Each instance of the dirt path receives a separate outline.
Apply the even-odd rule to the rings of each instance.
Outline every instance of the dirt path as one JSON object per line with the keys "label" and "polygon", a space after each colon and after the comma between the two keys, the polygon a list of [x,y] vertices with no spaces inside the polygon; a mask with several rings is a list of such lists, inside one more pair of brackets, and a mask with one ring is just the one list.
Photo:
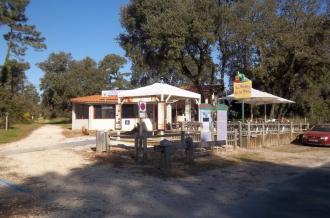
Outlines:
{"label": "dirt path", "polygon": [[[245,199],[257,191],[268,191],[271,185],[280,184],[284,181],[307,172],[313,168],[317,168],[330,161],[330,148],[307,147],[296,145],[289,145],[252,151],[240,150],[223,153],[196,160],[196,164],[191,167],[181,164],[173,167],[173,173],[166,177],[153,165],[139,165],[135,164],[130,153],[120,150],[113,149],[111,153],[101,158],[93,153],[89,146],[94,143],[93,137],[82,137],[67,139],[61,134],[61,127],[50,125],[41,128],[32,133],[29,137],[20,141],[6,145],[0,149],[0,216],[12,216],[19,217],[23,216],[64,217],[126,217],[130,216],[139,217],[226,217],[226,207],[234,208],[240,201]],[[14,185],[5,185],[8,180]]]}
{"label": "dirt path", "polygon": [[0,148],[0,155],[4,156],[1,165],[9,169],[12,169],[15,174],[26,177],[29,176],[36,176],[51,172],[58,173],[64,175],[70,172],[71,169],[82,166],[88,163],[82,156],[77,154],[70,149],[71,147],[67,139],[62,134],[62,129],[60,126],[52,125],[46,125],[36,130],[28,137],[19,141],[7,144]]}

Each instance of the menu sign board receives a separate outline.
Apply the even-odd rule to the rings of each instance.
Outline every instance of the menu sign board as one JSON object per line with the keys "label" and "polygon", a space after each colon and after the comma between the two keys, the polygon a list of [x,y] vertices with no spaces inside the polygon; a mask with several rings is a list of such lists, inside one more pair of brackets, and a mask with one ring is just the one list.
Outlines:
{"label": "menu sign board", "polygon": [[251,97],[252,87],[252,82],[250,79],[249,81],[241,82],[235,82],[233,83],[234,87],[234,96],[236,99],[240,99],[249,98]]}

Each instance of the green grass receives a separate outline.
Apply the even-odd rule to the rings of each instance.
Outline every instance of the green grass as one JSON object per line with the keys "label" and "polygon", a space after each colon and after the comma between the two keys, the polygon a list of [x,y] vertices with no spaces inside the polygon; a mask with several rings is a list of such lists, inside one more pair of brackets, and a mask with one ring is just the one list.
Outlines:
{"label": "green grass", "polygon": [[43,125],[39,123],[30,123],[28,124],[16,124],[11,127],[6,131],[5,129],[0,129],[0,144],[8,143],[12,142],[17,141],[28,136],[32,131]]}

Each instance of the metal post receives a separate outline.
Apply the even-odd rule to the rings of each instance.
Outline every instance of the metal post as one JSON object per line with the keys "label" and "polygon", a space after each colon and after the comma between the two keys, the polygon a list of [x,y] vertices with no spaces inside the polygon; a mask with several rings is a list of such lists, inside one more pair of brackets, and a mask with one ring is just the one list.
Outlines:
{"label": "metal post", "polygon": [[237,129],[234,129],[234,149],[236,149],[237,145]]}
{"label": "metal post", "polygon": [[253,104],[250,104],[250,119],[252,122],[253,118]]}
{"label": "metal post", "polygon": [[243,124],[245,120],[244,113],[245,109],[244,111],[244,100],[242,103],[242,108],[241,106],[242,110],[241,113],[242,111],[242,120]]}
{"label": "metal post", "polygon": [[5,117],[5,129],[7,132],[8,128],[8,112],[6,112]]}
{"label": "metal post", "polygon": [[239,145],[242,146],[242,124],[243,123],[239,122]]}
{"label": "metal post", "polygon": [[266,122],[267,118],[267,108],[265,103],[264,105],[264,122]]}
{"label": "metal post", "polygon": [[293,122],[290,122],[290,140],[294,139],[293,138],[294,129]]}
{"label": "metal post", "polygon": [[263,122],[262,125],[262,146],[266,147],[265,146],[265,139],[266,135],[264,134],[266,134],[265,127],[265,122]]}
{"label": "metal post", "polygon": [[277,133],[278,145],[280,145],[280,124],[278,121],[277,126]]}
{"label": "metal post", "polygon": [[247,122],[247,127],[248,127],[247,131],[248,129],[247,140],[247,147],[250,147],[251,131],[251,129],[250,122]]}

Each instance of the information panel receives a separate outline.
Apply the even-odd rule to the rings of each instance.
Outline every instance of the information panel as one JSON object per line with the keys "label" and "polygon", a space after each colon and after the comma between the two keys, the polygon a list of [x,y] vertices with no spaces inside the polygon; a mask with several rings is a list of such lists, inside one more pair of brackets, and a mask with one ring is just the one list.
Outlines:
{"label": "information panel", "polygon": [[205,142],[212,141],[211,127],[212,125],[212,116],[213,106],[208,104],[200,104],[200,114],[201,130],[200,135],[201,133],[201,142]]}
{"label": "information panel", "polygon": [[217,112],[217,141],[223,141],[223,140],[227,142],[227,113],[228,107],[225,105],[220,104],[219,106],[218,104],[216,108]]}

